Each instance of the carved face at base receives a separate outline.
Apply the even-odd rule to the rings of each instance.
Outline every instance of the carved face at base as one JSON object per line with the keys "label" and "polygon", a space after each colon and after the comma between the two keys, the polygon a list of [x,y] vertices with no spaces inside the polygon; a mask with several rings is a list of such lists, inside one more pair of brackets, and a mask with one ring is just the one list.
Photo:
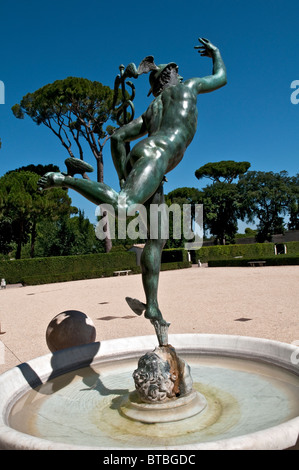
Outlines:
{"label": "carved face at base", "polygon": [[161,402],[168,398],[173,398],[175,395],[173,391],[176,376],[170,373],[170,368],[169,363],[153,352],[146,354],[139,359],[138,364],[138,368],[134,371],[133,376],[136,388],[142,401],[151,403],[154,402]]}

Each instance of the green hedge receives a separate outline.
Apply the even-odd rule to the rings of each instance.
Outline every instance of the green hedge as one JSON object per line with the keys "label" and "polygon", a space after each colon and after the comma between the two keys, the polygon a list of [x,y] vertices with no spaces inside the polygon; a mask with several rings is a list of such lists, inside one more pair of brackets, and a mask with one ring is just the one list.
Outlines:
{"label": "green hedge", "polygon": [[[270,257],[256,257],[249,260],[254,261],[266,261],[265,266],[271,266],[294,265],[299,265],[299,255],[293,255],[283,254],[281,255],[277,255]],[[233,258],[235,259],[230,259],[212,260],[208,261],[208,267],[247,267],[251,266],[248,264],[249,258]]]}
{"label": "green hedge", "polygon": [[[203,264],[213,260],[230,260],[236,257],[241,257],[249,259],[271,258],[274,254],[274,243],[258,243],[254,244],[219,245],[203,247],[195,252],[195,262],[199,259]],[[287,246],[287,255],[299,255],[299,242],[288,242],[284,244]]]}
{"label": "green hedge", "polygon": [[299,255],[299,242],[297,241],[291,241],[293,242],[289,242],[285,243],[285,244],[287,248],[287,254],[290,255]]}
{"label": "green hedge", "polygon": [[162,255],[161,262],[163,263],[167,263],[180,262],[187,261],[187,251],[183,249],[165,249],[167,250],[163,250]]}
{"label": "green hedge", "polygon": [[162,261],[161,267],[161,271],[176,269],[178,269],[187,268],[191,266],[191,264],[188,260],[188,254],[187,250],[183,249],[166,249],[168,250],[163,250],[162,255],[161,261]]}
{"label": "green hedge", "polygon": [[[50,257],[18,260],[6,261],[0,261],[0,279],[5,277],[7,284],[13,284],[20,283],[29,285],[33,285],[95,278],[112,276],[114,271],[130,269],[133,273],[140,273],[140,267],[136,265],[136,253],[119,251],[113,253],[55,257]],[[189,267],[188,256],[186,250],[166,250],[163,253],[164,262],[161,266],[161,270],[176,269]],[[168,251],[173,252],[168,255]]]}
{"label": "green hedge", "polygon": [[93,278],[112,275],[115,270],[129,269],[133,271],[136,269],[135,253],[111,253],[107,254],[98,254],[41,258],[28,259],[8,261],[0,261],[0,278],[5,277],[7,284],[20,283],[29,285]]}
{"label": "green hedge", "polygon": [[192,267],[191,266],[191,264],[187,261],[183,261],[181,262],[165,263],[161,264],[161,271],[172,270],[183,269]]}

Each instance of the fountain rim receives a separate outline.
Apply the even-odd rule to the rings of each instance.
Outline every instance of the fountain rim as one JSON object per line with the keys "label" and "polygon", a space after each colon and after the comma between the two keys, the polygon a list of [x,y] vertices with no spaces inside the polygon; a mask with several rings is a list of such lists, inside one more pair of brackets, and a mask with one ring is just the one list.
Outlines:
{"label": "fountain rim", "polygon": [[[9,415],[14,404],[26,393],[40,383],[44,383],[50,378],[59,376],[85,366],[99,363],[132,359],[137,358],[157,346],[156,336],[151,335],[112,339],[80,346],[69,348],[38,357],[14,367],[0,375],[0,449],[30,450],[77,450],[84,449],[107,450],[106,448],[81,446],[55,442],[26,434],[11,428],[8,423]],[[299,376],[299,366],[291,362],[291,355],[298,352],[298,346],[273,340],[245,336],[210,334],[174,334],[169,336],[169,342],[176,350],[178,354],[192,354],[199,353],[203,355],[234,357],[275,365]],[[294,446],[298,440],[299,430],[299,416],[279,425],[263,430],[237,437],[189,445],[166,447],[162,446],[158,449],[168,450],[251,449],[286,449]],[[139,450],[133,446],[127,450]],[[115,447],[108,450],[119,449]]]}

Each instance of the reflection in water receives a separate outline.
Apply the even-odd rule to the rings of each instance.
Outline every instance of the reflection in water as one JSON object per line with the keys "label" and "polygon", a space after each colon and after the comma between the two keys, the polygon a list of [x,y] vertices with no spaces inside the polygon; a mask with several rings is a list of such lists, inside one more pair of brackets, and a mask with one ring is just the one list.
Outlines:
{"label": "reflection in water", "polygon": [[38,375],[28,363],[24,363],[17,366],[20,370],[31,388],[37,392],[44,395],[50,395],[63,389],[76,378],[81,377],[83,383],[89,388],[81,390],[97,390],[101,396],[105,396],[113,394],[122,395],[128,393],[128,389],[108,389],[102,382],[100,378],[100,372],[90,365],[93,361],[100,348],[100,342],[95,342],[90,344],[81,346],[82,350],[89,348],[88,349],[89,355],[83,363],[80,368],[60,375],[62,368],[60,359],[62,355],[60,351],[53,353],[51,359],[51,364],[52,372],[46,382],[43,383],[41,379]]}
{"label": "reflection in water", "polygon": [[[32,390],[22,397],[13,408],[10,418],[10,425],[14,428],[37,437],[79,446],[127,448],[170,446],[180,446],[200,442],[208,442],[246,434],[277,425],[299,415],[299,377],[277,367],[251,361],[218,357],[184,356],[191,368],[195,389],[204,395],[208,403],[206,409],[197,416],[173,423],[146,424],[126,418],[120,412],[120,405],[124,396],[135,388],[131,372],[136,368],[137,358],[108,363],[90,364],[77,370],[52,379]],[[22,369],[28,378],[35,379],[34,372],[26,367]]]}

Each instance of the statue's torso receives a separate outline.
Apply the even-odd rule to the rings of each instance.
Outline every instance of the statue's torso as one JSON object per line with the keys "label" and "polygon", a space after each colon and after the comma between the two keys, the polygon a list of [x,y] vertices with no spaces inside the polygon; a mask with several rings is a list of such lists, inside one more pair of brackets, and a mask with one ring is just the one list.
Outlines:
{"label": "statue's torso", "polygon": [[180,133],[183,132],[188,140],[193,137],[196,130],[197,118],[197,96],[190,88],[183,84],[180,84],[168,87],[157,97],[153,101],[143,116],[148,131],[148,135],[150,136],[157,133],[164,133],[169,136],[177,131]]}
{"label": "statue's torso", "polygon": [[152,102],[143,116],[144,121],[148,132],[148,140],[152,141],[154,144],[162,147],[165,155],[166,147],[168,150],[168,155],[169,163],[167,171],[169,171],[175,167],[183,157],[185,151],[192,140],[196,131],[197,121],[197,95],[187,86],[182,83],[177,85],[168,87],[157,97]]}

